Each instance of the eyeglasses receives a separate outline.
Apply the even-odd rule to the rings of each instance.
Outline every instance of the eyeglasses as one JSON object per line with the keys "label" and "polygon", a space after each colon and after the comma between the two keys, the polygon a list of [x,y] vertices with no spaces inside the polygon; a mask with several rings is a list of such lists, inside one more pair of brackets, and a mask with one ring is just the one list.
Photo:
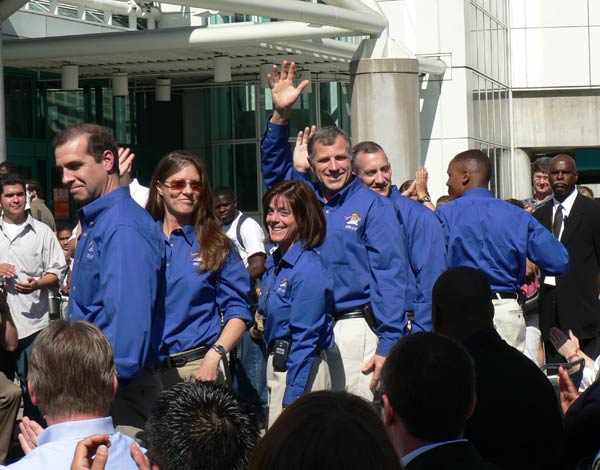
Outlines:
{"label": "eyeglasses", "polygon": [[200,181],[188,181],[181,179],[174,179],[169,182],[165,181],[166,182],[161,183],[168,188],[175,191],[183,191],[188,184],[193,192],[200,192],[202,188]]}

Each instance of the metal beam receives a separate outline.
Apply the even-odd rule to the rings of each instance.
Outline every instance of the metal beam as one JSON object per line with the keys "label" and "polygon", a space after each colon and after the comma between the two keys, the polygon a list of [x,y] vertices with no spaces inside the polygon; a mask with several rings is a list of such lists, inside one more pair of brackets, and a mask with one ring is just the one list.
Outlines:
{"label": "metal beam", "polygon": [[0,22],[6,19],[20,8],[27,3],[27,0],[0,0]]}
{"label": "metal beam", "polygon": [[386,29],[388,24],[385,17],[371,10],[358,11],[334,6],[294,0],[279,0],[275,1],[249,0],[168,0],[168,3],[192,7],[208,8],[213,10],[232,11],[242,14],[254,15],[313,24],[332,26],[355,31],[355,34],[367,34],[377,36]]}
{"label": "metal beam", "polygon": [[350,36],[356,34],[354,31],[331,26],[317,26],[285,21],[243,25],[232,27],[193,27],[94,34],[89,35],[64,36],[52,38],[26,39],[10,42],[5,45],[4,54],[5,62],[17,64],[21,61],[52,59],[60,59],[76,63],[77,57],[108,55],[115,55],[123,53],[134,53],[138,55],[147,52],[170,51],[174,49],[204,49],[212,47],[253,44],[265,42],[280,42],[328,37]]}

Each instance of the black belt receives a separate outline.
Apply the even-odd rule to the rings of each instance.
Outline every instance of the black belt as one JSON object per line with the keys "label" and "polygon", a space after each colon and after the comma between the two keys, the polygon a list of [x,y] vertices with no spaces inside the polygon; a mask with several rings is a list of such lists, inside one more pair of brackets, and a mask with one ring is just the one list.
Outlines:
{"label": "black belt", "polygon": [[161,364],[157,365],[157,369],[161,370],[185,366],[189,362],[190,362],[204,358],[210,347],[206,346],[202,346],[197,348],[170,356],[165,359]]}
{"label": "black belt", "polygon": [[333,318],[335,321],[340,320],[356,318],[365,318],[365,308],[370,304],[365,304],[360,306],[337,310],[333,312]]}

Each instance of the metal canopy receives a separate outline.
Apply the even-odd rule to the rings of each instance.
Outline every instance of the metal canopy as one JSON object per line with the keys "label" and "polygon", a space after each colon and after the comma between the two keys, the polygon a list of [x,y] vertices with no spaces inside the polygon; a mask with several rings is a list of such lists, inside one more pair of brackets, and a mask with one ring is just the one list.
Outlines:
{"label": "metal canopy", "polygon": [[[284,59],[296,61],[302,70],[308,70],[312,73],[328,75],[343,79],[349,77],[349,62],[358,44],[331,39],[343,36],[360,36],[384,27],[386,23],[372,9],[370,14],[345,10],[335,6],[310,4],[315,10],[320,25],[285,19],[269,23],[240,23],[202,27],[183,27],[167,29],[159,29],[141,31],[123,30],[100,34],[50,37],[4,41],[4,66],[59,74],[63,65],[70,64],[78,65],[80,79],[110,78],[115,72],[127,72],[130,79],[139,81],[150,80],[159,76],[172,78],[175,82],[188,80],[211,81],[213,74],[213,58],[220,56],[230,56],[233,81],[257,77],[260,65],[278,63]],[[357,31],[357,19],[345,29],[339,18],[333,18],[329,25],[325,24],[328,12],[358,16],[363,15],[367,24],[362,31]],[[306,7],[306,3],[299,0],[286,0],[287,5],[297,4],[298,8]],[[217,10],[221,2],[231,6],[231,0],[224,1],[214,0],[210,5]],[[194,0],[172,0],[171,3],[192,3]],[[72,5],[86,0],[67,0]],[[265,2],[257,0],[264,8]],[[346,0],[351,3],[359,0]]]}

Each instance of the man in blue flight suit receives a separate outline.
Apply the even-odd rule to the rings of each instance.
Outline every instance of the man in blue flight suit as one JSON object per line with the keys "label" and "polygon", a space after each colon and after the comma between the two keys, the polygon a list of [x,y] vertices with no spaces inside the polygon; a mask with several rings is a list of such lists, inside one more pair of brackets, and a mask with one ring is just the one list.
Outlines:
{"label": "man in blue flight suit", "polygon": [[567,270],[569,258],[566,249],[557,239],[526,211],[507,202],[496,199],[488,189],[492,168],[489,158],[481,150],[467,150],[455,156],[448,166],[448,191],[451,201],[435,210],[443,229],[447,247],[446,259],[448,267],[467,266],[481,270],[490,281],[494,308],[494,323],[498,332],[507,343],[523,352],[525,348],[525,323],[521,304],[522,296],[519,292],[520,286],[524,284],[527,257],[549,274],[561,274]]}
{"label": "man in blue flight suit", "polygon": [[431,201],[427,198],[418,202],[401,194],[397,187],[391,184],[392,169],[387,156],[381,146],[374,142],[367,141],[356,144],[352,151],[352,164],[355,174],[360,178],[364,185],[395,203],[401,214],[406,240],[410,267],[406,310],[415,314],[412,324],[412,331],[431,330],[431,322],[432,288],[437,279],[446,269],[444,236],[440,225],[432,210],[423,206],[423,202]]}
{"label": "man in blue flight suit", "polygon": [[[309,139],[308,148],[312,169],[318,181],[313,187],[323,207],[327,223],[327,237],[320,250],[324,260],[334,276],[334,332],[337,348],[328,357],[334,389],[343,389],[371,400],[374,390],[378,387],[381,369],[390,348],[403,333],[406,323],[405,308],[407,281],[406,247],[398,241],[404,238],[396,209],[392,203],[364,187],[359,179],[354,177],[351,167],[350,140],[346,133],[337,127],[330,126],[319,130]],[[291,151],[288,143],[291,108],[309,81],[303,81],[296,87],[293,83],[295,64],[284,61],[280,75],[275,65],[269,79],[275,113],[269,119],[262,143],[262,173],[267,187],[287,179],[306,181],[306,176],[294,169]]]}
{"label": "man in blue flight suit", "polygon": [[[392,170],[389,160],[382,147],[375,142],[364,141],[355,145],[352,150],[352,166],[354,174],[358,176],[365,186],[387,198],[396,204],[401,216],[401,222],[405,237],[410,267],[406,309],[408,314],[415,317],[407,323],[407,332],[427,331],[431,330],[431,298],[433,286],[439,276],[446,270],[444,237],[438,220],[432,211],[424,206],[424,202],[431,202],[429,196],[417,201],[402,195],[396,186],[391,184]],[[310,164],[306,149],[306,143],[310,135],[317,131],[315,126],[299,134],[294,154],[294,168],[303,173],[309,173]]]}
{"label": "man in blue flight suit", "polygon": [[148,213],[132,199],[128,186],[122,186],[119,177],[118,146],[106,128],[93,124],[80,124],[70,127],[58,134],[54,142],[57,167],[62,171],[62,180],[75,200],[84,206],[79,210],[81,230],[76,249],[72,274],[68,315],[69,321],[84,320],[95,324],[107,335],[113,348],[119,383],[118,391],[111,405],[111,414],[118,430],[133,437],[143,428],[154,401],[160,393],[161,386],[157,376],[146,367],[156,361],[164,324],[164,254],[162,234]]}

